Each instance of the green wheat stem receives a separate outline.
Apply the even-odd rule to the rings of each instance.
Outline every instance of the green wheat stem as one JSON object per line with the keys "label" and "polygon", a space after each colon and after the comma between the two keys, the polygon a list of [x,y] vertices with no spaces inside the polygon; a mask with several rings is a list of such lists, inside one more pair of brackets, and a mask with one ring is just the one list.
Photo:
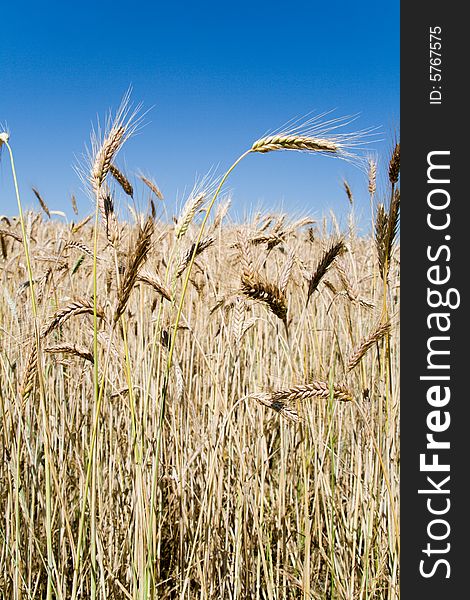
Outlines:
{"label": "green wheat stem", "polygon": [[[52,574],[54,566],[54,562],[52,542],[52,520],[51,497],[51,484],[50,463],[49,440],[47,426],[47,420],[44,388],[42,378],[40,375],[40,386],[43,427],[44,428],[45,484],[46,512],[46,532],[47,554],[47,600],[51,600],[53,587]],[[10,162],[16,197],[23,240],[23,244],[27,268],[32,309],[34,319],[35,341],[38,352],[38,363],[40,358],[39,347],[39,338],[38,315],[29,247],[24,218],[13,152],[7,139],[4,143],[9,153]],[[19,528],[19,511],[16,511],[16,527]],[[15,550],[19,551],[18,546]]]}

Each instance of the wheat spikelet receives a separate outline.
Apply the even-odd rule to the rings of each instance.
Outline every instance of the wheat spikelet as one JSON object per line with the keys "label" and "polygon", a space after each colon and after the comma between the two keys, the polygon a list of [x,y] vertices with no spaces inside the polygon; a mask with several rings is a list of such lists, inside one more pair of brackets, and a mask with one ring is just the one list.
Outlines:
{"label": "wheat spikelet", "polygon": [[132,198],[133,196],[133,188],[130,182],[125,176],[114,164],[110,164],[109,171],[118,184],[119,184],[125,193]]}
{"label": "wheat spikelet", "polygon": [[[84,244],[80,242],[74,241],[70,241],[64,246],[64,250],[70,248],[76,249],[83,253],[88,255],[88,256],[92,257],[94,256],[93,252],[89,247]],[[97,260],[101,260],[101,257],[97,256]]]}
{"label": "wheat spikelet", "polygon": [[104,223],[106,236],[111,245],[116,248],[119,241],[120,235],[119,227],[116,215],[114,211],[114,202],[110,192],[107,186],[103,185],[100,189],[96,196],[99,210],[103,225]]}
{"label": "wheat spikelet", "polygon": [[288,402],[303,401],[311,398],[328,399],[331,395],[335,400],[346,401],[352,401],[352,393],[343,385],[330,385],[329,383],[320,381],[314,381],[310,383],[294,386],[290,388],[273,392],[270,397],[273,402],[279,402],[284,401]]}
{"label": "wheat spikelet", "polygon": [[353,196],[351,188],[349,184],[345,179],[343,182],[343,186],[349,202],[352,207],[353,204]]}
{"label": "wheat spikelet", "polygon": [[231,198],[227,198],[225,202],[220,203],[217,207],[216,212],[212,226],[213,230],[217,229],[221,224],[231,206]]}
{"label": "wheat spikelet", "polygon": [[176,278],[179,278],[182,274],[191,261],[193,255],[198,256],[205,250],[209,247],[214,243],[214,238],[209,236],[201,240],[197,246],[194,242],[190,248],[183,253],[180,257],[178,263],[177,269],[175,275]]}
{"label": "wheat spikelet", "polygon": [[6,260],[8,256],[7,247],[7,245],[4,237],[0,232],[0,243],[2,255],[3,259]]}
{"label": "wheat spikelet", "polygon": [[285,294],[292,272],[294,266],[295,260],[295,252],[290,249],[287,260],[281,273],[279,279],[279,288],[282,293]]}
{"label": "wheat spikelet", "polygon": [[352,133],[336,132],[349,124],[354,118],[347,117],[325,120],[327,113],[314,117],[299,125],[294,124],[276,133],[261,138],[253,143],[250,151],[264,153],[281,150],[292,150],[296,151],[318,153],[348,160],[355,160],[361,163],[361,159],[353,154],[352,149],[358,149],[364,143],[366,138],[372,134],[373,129],[364,130]]}
{"label": "wheat spikelet", "polygon": [[311,296],[318,286],[321,280],[335,260],[339,256],[347,250],[342,239],[337,242],[332,244],[323,254],[318,262],[314,271],[309,280],[309,286],[308,288],[306,305],[308,305]]}
{"label": "wheat spikelet", "polygon": [[36,197],[40,205],[40,206],[49,219],[51,218],[51,214],[49,209],[47,205],[38,190],[34,187],[32,187],[32,190]]}
{"label": "wheat spikelet", "polygon": [[243,293],[248,297],[254,300],[265,303],[274,315],[278,317],[284,324],[287,332],[287,301],[285,295],[277,285],[267,282],[258,275],[254,276],[244,271],[241,280],[241,288]]}
{"label": "wheat spikelet", "polygon": [[392,185],[396,184],[398,181],[400,170],[400,144],[398,141],[396,144],[389,163],[389,180]]}
{"label": "wheat spikelet", "polygon": [[344,268],[341,264],[337,262],[335,266],[344,289],[344,292],[337,292],[334,288],[330,282],[329,285],[334,294],[340,294],[345,295],[350,301],[363,307],[368,309],[372,309],[375,305],[370,301],[360,297],[359,293],[356,288],[352,285],[346,272]]}
{"label": "wheat spikelet", "polygon": [[348,364],[348,369],[349,371],[355,368],[359,364],[363,357],[367,352],[373,345],[381,340],[390,330],[391,325],[389,321],[383,324],[379,324],[369,336],[354,350],[349,359]]}
{"label": "wheat spikelet", "polygon": [[388,219],[388,215],[383,204],[379,204],[376,211],[375,230],[375,242],[379,266],[379,271],[382,279],[385,279],[386,275],[388,251],[387,246]]}
{"label": "wheat spikelet", "polygon": [[240,250],[239,258],[243,273],[249,278],[255,278],[256,272],[254,264],[254,260],[252,250],[245,234],[241,229],[237,233],[237,245]]}
{"label": "wheat spikelet", "polygon": [[73,193],[71,196],[71,204],[73,211],[76,216],[78,216],[78,209],[75,195]]}
{"label": "wheat spikelet", "polygon": [[[43,338],[48,336],[52,331],[72,317],[83,314],[87,314],[94,315],[94,306],[92,301],[81,298],[82,299],[77,299],[69,303],[55,312],[50,318],[41,331],[41,337]],[[97,317],[104,319],[105,317],[104,311],[101,307],[97,307]]]}
{"label": "wheat spikelet", "polygon": [[327,139],[313,138],[307,136],[293,135],[274,135],[262,138],[256,141],[251,148],[253,152],[265,153],[278,150],[290,150],[315,152],[339,153],[340,147],[335,143]]}
{"label": "wheat spikelet", "polygon": [[137,278],[141,267],[145,261],[151,246],[151,240],[154,230],[154,220],[149,216],[142,227],[140,227],[134,251],[130,256],[126,267],[123,276],[118,292],[118,300],[114,316],[114,323],[117,322],[124,311]]}
{"label": "wheat spikelet", "polygon": [[91,184],[96,196],[98,196],[102,185],[109,171],[113,160],[124,142],[126,132],[126,128],[121,122],[116,122],[113,126],[101,145],[97,150],[94,157],[91,173]]}
{"label": "wheat spikelet", "polygon": [[0,235],[10,237],[16,241],[20,243],[24,242],[23,241],[23,238],[18,234],[14,232],[7,229],[1,228],[0,229]]}
{"label": "wheat spikelet", "polygon": [[111,195],[105,183],[106,178],[111,169],[112,164],[124,142],[134,133],[141,119],[137,117],[140,106],[130,114],[130,90],[125,95],[113,121],[107,127],[108,131],[101,142],[98,138],[98,134],[92,133],[92,151],[89,158],[91,166],[88,178],[103,222],[106,228],[106,234],[109,242],[116,248],[119,238],[119,230],[114,212],[114,207]]}
{"label": "wheat spikelet", "polygon": [[141,174],[140,173],[139,177],[144,184],[153,192],[158,199],[163,200],[163,197],[164,198],[162,193],[158,187],[153,181]]}
{"label": "wheat spikelet", "polygon": [[282,416],[289,420],[295,422],[299,422],[299,417],[297,411],[292,407],[281,401],[275,401],[269,393],[255,393],[242,398],[247,400],[252,399],[262,405],[266,406],[271,409],[277,412]]}
{"label": "wheat spikelet", "polygon": [[137,277],[137,281],[144,283],[152,287],[158,293],[167,300],[171,302],[171,294],[169,290],[165,287],[156,274],[152,273],[147,270],[141,270]]}
{"label": "wheat spikelet", "polygon": [[78,223],[76,225],[72,223],[71,232],[74,234],[78,233],[91,219],[93,215],[88,215]]}
{"label": "wheat spikelet", "polygon": [[44,351],[51,354],[61,353],[65,353],[77,356],[92,363],[94,363],[93,353],[88,350],[87,348],[79,346],[75,344],[64,344],[60,345],[49,346],[45,348],[44,347]]}
{"label": "wheat spikelet", "polygon": [[197,211],[202,205],[207,195],[203,192],[196,195],[191,194],[184,206],[175,226],[175,234],[176,238],[180,238],[184,236]]}
{"label": "wheat spikelet", "polygon": [[239,348],[243,334],[243,329],[245,321],[245,312],[246,308],[245,303],[243,297],[237,296],[234,301],[231,323],[231,333],[235,341],[236,348]]}
{"label": "wheat spikelet", "polygon": [[38,373],[38,357],[37,346],[36,342],[34,342],[30,352],[24,373],[20,390],[21,399],[25,402],[32,392],[34,388],[36,381]]}
{"label": "wheat spikelet", "polygon": [[373,197],[376,191],[376,186],[377,164],[373,159],[369,159],[368,180],[368,190],[371,197]]}
{"label": "wheat spikelet", "polygon": [[400,212],[400,190],[395,188],[393,195],[390,205],[388,219],[387,241],[387,245],[389,257],[389,261],[390,260],[392,252],[398,229],[399,218]]}
{"label": "wheat spikelet", "polygon": [[388,213],[382,203],[378,205],[376,214],[375,231],[375,241],[379,266],[379,271],[382,279],[387,280],[391,257],[398,229],[400,206],[400,193],[399,189],[395,189],[393,194]]}

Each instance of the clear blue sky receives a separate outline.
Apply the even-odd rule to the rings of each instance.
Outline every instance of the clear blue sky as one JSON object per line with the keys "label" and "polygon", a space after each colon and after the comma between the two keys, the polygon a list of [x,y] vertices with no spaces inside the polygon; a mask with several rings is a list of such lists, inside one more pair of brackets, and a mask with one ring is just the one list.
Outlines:
{"label": "clear blue sky", "polygon": [[[150,109],[144,130],[126,144],[117,162],[131,177],[138,169],[153,177],[164,193],[170,216],[196,178],[218,164],[220,172],[256,139],[295,116],[334,109],[337,116],[361,113],[353,128],[381,126],[384,141],[371,144],[385,162],[399,127],[399,2],[362,1],[298,2],[155,2],[87,1],[75,2],[8,2],[1,5],[0,84],[0,124],[7,122],[16,159],[24,204],[35,205],[30,186],[39,188],[51,209],[64,210],[71,217],[69,197],[75,192],[82,215],[91,211],[91,203],[72,167],[88,143],[91,126],[112,107],[116,108],[129,85],[133,87],[132,99]],[[320,216],[331,208],[341,216],[349,208],[340,182],[347,177],[357,200],[357,212],[367,219],[369,212],[365,175],[345,162],[311,155],[284,152],[249,156],[228,182],[234,198],[233,217],[240,217],[258,207]],[[0,214],[16,214],[7,155],[3,153],[0,165]],[[143,206],[143,190],[136,195]]]}

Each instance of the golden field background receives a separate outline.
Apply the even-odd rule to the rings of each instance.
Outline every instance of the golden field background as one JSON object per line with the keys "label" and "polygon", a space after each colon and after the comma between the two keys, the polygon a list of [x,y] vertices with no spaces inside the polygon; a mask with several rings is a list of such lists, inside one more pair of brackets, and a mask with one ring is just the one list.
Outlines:
{"label": "golden field background", "polygon": [[[140,176],[141,195],[149,199],[145,211],[136,209],[134,187],[114,162],[119,149],[136,128],[125,102],[102,140],[93,139],[87,180],[95,201],[95,213],[76,223],[56,218],[38,190],[34,190],[42,212],[24,212],[17,192],[19,217],[0,217],[0,398],[2,449],[0,468],[0,594],[7,599],[256,599],[397,599],[399,594],[399,263],[397,242],[399,215],[399,142],[393,149],[386,174],[377,173],[377,163],[369,161],[370,234],[357,235],[354,196],[346,182],[344,192],[351,211],[342,231],[333,215],[318,224],[308,217],[294,219],[285,214],[256,214],[244,223],[232,223],[227,215],[231,201],[218,195],[231,170],[249,153],[293,150],[350,157],[346,145],[355,146],[357,134],[326,137],[323,129],[282,133],[256,141],[216,183],[205,178],[195,187],[172,224],[163,220],[163,197],[155,182]],[[0,139],[9,151],[15,183],[17,179],[7,132]],[[131,204],[125,219],[116,207]]]}

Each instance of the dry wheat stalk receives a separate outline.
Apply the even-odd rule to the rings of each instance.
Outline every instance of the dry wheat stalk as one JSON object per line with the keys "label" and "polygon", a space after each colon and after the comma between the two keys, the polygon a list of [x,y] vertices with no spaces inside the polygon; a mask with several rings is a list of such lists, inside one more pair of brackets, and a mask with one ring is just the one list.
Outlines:
{"label": "dry wheat stalk", "polygon": [[[82,299],[77,299],[69,303],[55,312],[50,318],[47,324],[46,323],[41,331],[41,337],[43,338],[47,336],[55,329],[73,316],[84,314],[94,315],[94,306],[92,301],[81,298]],[[105,316],[104,310],[101,307],[97,306],[97,316],[104,320]]]}
{"label": "dry wheat stalk", "polygon": [[337,262],[335,266],[344,289],[344,292],[337,292],[334,288],[330,282],[330,285],[333,293],[345,295],[350,301],[363,307],[368,309],[372,309],[375,305],[370,301],[360,297],[358,290],[354,287],[350,281],[345,269],[341,264]]}
{"label": "dry wheat stalk", "polygon": [[391,325],[390,321],[383,324],[379,324],[369,336],[354,350],[349,359],[348,364],[348,369],[349,371],[355,368],[359,364],[363,357],[366,353],[373,345],[381,340],[390,330]]}

